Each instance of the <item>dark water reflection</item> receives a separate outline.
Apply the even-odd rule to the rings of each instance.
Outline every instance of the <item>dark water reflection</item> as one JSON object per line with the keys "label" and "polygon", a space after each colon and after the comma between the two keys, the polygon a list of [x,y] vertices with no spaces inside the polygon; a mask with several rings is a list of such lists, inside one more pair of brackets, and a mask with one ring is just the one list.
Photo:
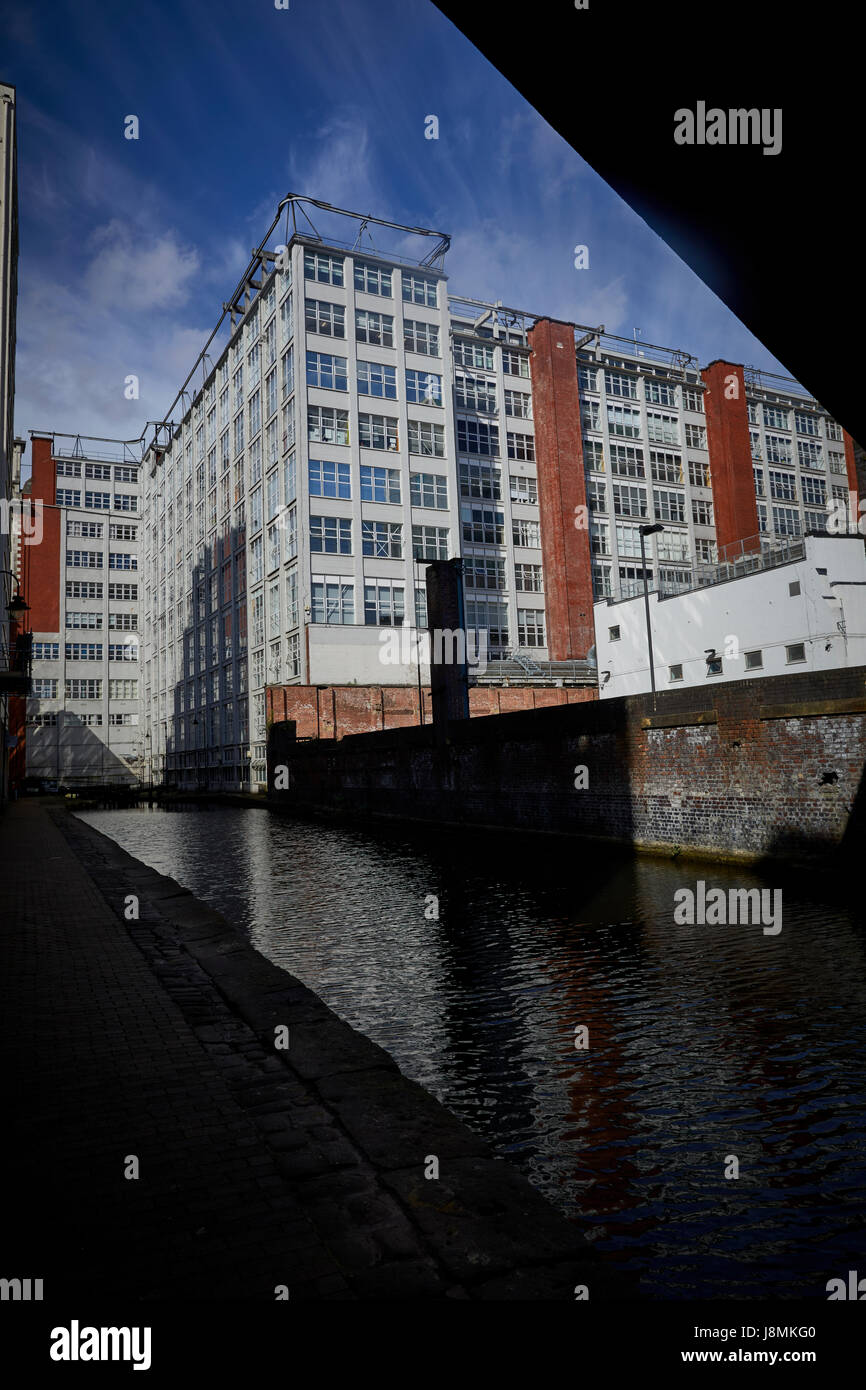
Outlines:
{"label": "dark water reflection", "polygon": [[[221,809],[95,811],[81,816],[145,862],[175,878],[244,928],[261,953],[293,972],[515,1163],[613,1259],[639,1272],[649,1297],[825,1297],[825,1281],[866,1264],[862,1227],[866,1158],[863,1067],[865,975],[863,919],[831,882],[610,855],[593,848],[517,838],[311,825],[256,811]],[[673,923],[674,892],[702,877],[715,886],[783,888],[782,933],[766,937],[759,926],[680,926]],[[575,1027],[589,1028],[589,1050],[574,1049]],[[723,1177],[729,1154],[739,1158],[739,1179]],[[427,895],[438,898],[438,920]]]}

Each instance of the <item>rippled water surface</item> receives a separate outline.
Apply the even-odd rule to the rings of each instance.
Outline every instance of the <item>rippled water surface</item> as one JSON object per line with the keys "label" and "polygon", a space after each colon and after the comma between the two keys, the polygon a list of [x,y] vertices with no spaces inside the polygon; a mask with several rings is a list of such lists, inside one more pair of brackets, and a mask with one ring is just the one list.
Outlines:
{"label": "rippled water surface", "polygon": [[[830,881],[611,855],[594,848],[516,837],[337,827],[293,821],[263,810],[221,809],[91,811],[81,817],[155,869],[171,875],[244,929],[261,952],[302,979],[340,1015],[388,1050],[400,1065],[522,1169],[611,1259],[638,1273],[650,1298],[826,1296],[825,1284],[866,1260],[862,1213],[866,1174],[863,1071],[866,983],[863,916]],[[674,892],[700,878],[712,886],[783,889],[783,926],[778,936],[765,935],[760,925],[684,926],[673,923]],[[588,1028],[588,1049],[575,1049],[575,1029]],[[732,1155],[739,1163],[739,1178],[724,1177]]]}

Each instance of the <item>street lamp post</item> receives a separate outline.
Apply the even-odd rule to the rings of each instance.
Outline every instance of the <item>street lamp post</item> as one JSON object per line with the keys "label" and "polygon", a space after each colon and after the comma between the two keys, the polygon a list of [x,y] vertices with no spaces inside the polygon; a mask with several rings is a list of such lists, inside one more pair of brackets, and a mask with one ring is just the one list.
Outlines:
{"label": "street lamp post", "polygon": [[641,549],[643,582],[650,676],[653,701],[653,711],[656,711],[656,690],[654,670],[654,659],[652,641],[648,586],[646,565],[645,536],[665,530],[664,526],[660,523],[640,525],[639,529]]}

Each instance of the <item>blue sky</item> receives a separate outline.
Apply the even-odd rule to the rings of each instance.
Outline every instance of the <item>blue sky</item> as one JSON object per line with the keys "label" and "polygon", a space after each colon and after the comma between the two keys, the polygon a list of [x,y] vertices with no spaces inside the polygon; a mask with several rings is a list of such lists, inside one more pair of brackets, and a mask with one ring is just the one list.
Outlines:
{"label": "blue sky", "polygon": [[[427,0],[290,0],[289,10],[275,10],[271,0],[165,0],[129,5],[112,0],[51,0],[50,4],[0,0],[0,29],[5,35],[0,77],[18,86],[21,238],[16,426],[131,438],[166,411],[287,190],[392,220],[449,231],[453,240],[445,262],[452,291],[594,326],[693,352],[702,363],[717,357],[786,370]],[[124,139],[124,116],[139,116],[140,140]],[[140,400],[124,399],[124,377],[140,377]],[[573,247],[589,246],[589,270],[575,270]],[[425,116],[439,118],[439,140],[424,139]]]}

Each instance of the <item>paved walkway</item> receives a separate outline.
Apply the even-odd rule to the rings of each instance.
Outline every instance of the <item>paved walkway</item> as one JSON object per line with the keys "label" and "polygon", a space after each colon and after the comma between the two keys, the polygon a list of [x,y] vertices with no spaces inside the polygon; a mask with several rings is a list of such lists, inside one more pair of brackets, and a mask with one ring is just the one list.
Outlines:
{"label": "paved walkway", "polygon": [[[574,1298],[574,1285],[588,1284],[591,1298],[623,1297],[623,1286],[606,1272],[574,1224],[563,1220],[526,1181],[424,1091],[402,1076],[389,1056],[340,1020],[303,985],[256,953],[219,915],[54,804],[26,799],[9,806],[0,823],[3,871],[0,881],[0,1036],[4,1057],[2,1278],[43,1278],[46,1301],[68,1303],[71,1295],[274,1299],[276,1286],[286,1286],[292,1299],[397,1298]],[[288,1051],[274,1049],[275,1028],[289,1027]],[[440,1179],[424,1178],[427,1156],[439,1157]],[[129,894],[138,898],[138,920],[124,917]]]}

